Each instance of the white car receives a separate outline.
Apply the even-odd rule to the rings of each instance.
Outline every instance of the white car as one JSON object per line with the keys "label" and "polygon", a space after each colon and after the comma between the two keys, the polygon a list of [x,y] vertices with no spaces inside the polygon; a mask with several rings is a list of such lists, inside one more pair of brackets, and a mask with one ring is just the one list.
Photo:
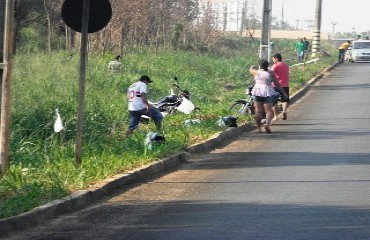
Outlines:
{"label": "white car", "polygon": [[346,55],[348,61],[351,62],[370,62],[370,40],[356,40],[358,41],[353,41],[349,49],[347,50]]}

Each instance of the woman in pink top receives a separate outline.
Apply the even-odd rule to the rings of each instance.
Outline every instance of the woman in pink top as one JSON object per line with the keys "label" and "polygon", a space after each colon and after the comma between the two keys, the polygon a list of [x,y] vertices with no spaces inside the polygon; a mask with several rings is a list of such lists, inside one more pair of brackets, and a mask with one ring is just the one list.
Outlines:
{"label": "woman in pink top", "polygon": [[275,91],[272,83],[286,96],[281,86],[274,73],[274,72],[268,70],[269,64],[267,60],[261,60],[258,70],[252,66],[250,69],[250,73],[254,76],[254,85],[251,93],[253,98],[256,112],[255,117],[258,129],[258,131],[261,131],[261,120],[265,112],[266,114],[266,120],[265,129],[267,133],[271,133],[270,127],[273,116],[273,112],[272,108],[274,100],[274,95]]}

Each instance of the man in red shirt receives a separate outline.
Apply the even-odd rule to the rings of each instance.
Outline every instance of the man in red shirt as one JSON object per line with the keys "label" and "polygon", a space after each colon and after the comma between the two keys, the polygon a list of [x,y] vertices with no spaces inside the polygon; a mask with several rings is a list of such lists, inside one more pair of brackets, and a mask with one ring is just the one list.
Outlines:
{"label": "man in red shirt", "polygon": [[[286,98],[284,95],[281,95],[282,107],[282,112],[283,110],[282,116],[282,120],[286,120],[287,118],[287,110],[289,103],[289,81],[290,69],[288,64],[282,61],[282,55],[278,53],[273,55],[272,59],[274,63],[272,67],[271,68],[272,71],[274,71],[277,78],[280,83],[286,94]],[[277,104],[275,104],[273,108],[274,114],[274,119],[276,119],[277,115]]]}

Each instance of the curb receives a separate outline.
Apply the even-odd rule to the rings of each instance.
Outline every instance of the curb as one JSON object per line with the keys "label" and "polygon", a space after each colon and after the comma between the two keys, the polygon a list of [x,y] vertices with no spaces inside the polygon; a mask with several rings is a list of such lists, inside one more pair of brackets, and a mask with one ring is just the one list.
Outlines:
{"label": "curb", "polygon": [[318,75],[311,79],[305,84],[297,91],[290,97],[290,104],[292,104],[305,95],[311,87],[313,85],[320,79],[325,75],[323,74],[332,70],[338,65],[339,65],[339,62],[337,62],[325,69],[320,73]]}
{"label": "curb", "polygon": [[[119,174],[105,180],[85,190],[79,190],[66,197],[51,202],[35,208],[25,213],[4,219],[0,219],[0,237],[6,236],[12,232],[21,230],[43,224],[50,220],[62,215],[79,210],[93,203],[123,187],[135,183],[142,182],[165,172],[174,169],[186,161],[186,152],[193,153],[197,153],[209,151],[225,143],[226,140],[245,132],[254,129],[253,126],[245,124],[234,128],[230,128],[215,135],[209,139],[201,143],[195,144],[185,149],[185,151],[140,167],[134,170]],[[310,88],[315,83],[324,76],[324,73],[330,71],[340,63],[338,62],[324,70],[318,75],[310,80],[299,90],[291,96],[291,103],[295,102],[305,94]]]}
{"label": "curb", "polygon": [[185,151],[140,167],[112,177],[102,181],[87,189],[77,191],[64,198],[55,200],[51,202],[35,208],[25,213],[0,220],[0,237],[6,236],[12,232],[22,230],[46,223],[46,222],[59,216],[79,210],[113,193],[124,186],[128,186],[131,184],[142,182],[163,173],[174,169],[186,161],[186,156],[187,152],[192,153],[206,152],[223,144],[226,140],[243,132],[253,129],[253,126],[247,125],[243,125],[236,128],[229,128],[224,131],[217,134],[202,143],[195,144],[185,149]]}

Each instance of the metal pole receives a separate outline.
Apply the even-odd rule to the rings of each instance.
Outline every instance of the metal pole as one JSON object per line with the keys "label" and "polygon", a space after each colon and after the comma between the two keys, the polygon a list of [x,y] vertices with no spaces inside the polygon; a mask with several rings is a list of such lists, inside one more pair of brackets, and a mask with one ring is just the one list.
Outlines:
{"label": "metal pole", "polygon": [[4,61],[2,65],[3,71],[2,91],[1,100],[1,111],[0,144],[0,172],[2,175],[5,174],[8,168],[8,152],[10,131],[9,126],[10,114],[11,74],[11,65],[13,50],[13,33],[12,29],[14,16],[14,8],[15,0],[6,0],[5,9],[4,45],[3,60]]}
{"label": "metal pole", "polygon": [[264,0],[262,18],[261,42],[260,47],[260,54],[259,56],[260,60],[263,59],[269,60],[270,58],[270,50],[271,52],[270,44],[271,40],[270,35],[271,13],[272,4],[271,0]]}
{"label": "metal pole", "polygon": [[316,0],[316,5],[315,20],[313,33],[312,50],[312,58],[317,57],[317,56],[320,51],[320,37],[321,31],[320,33],[321,25],[321,18],[322,0]]}
{"label": "metal pole", "polygon": [[82,26],[81,33],[81,38],[80,61],[80,66],[79,89],[79,94],[77,119],[76,134],[76,139],[75,160],[77,165],[81,165],[82,161],[82,146],[83,130],[84,108],[85,88],[86,76],[87,56],[87,52],[88,32],[89,18],[90,0],[83,0]]}

